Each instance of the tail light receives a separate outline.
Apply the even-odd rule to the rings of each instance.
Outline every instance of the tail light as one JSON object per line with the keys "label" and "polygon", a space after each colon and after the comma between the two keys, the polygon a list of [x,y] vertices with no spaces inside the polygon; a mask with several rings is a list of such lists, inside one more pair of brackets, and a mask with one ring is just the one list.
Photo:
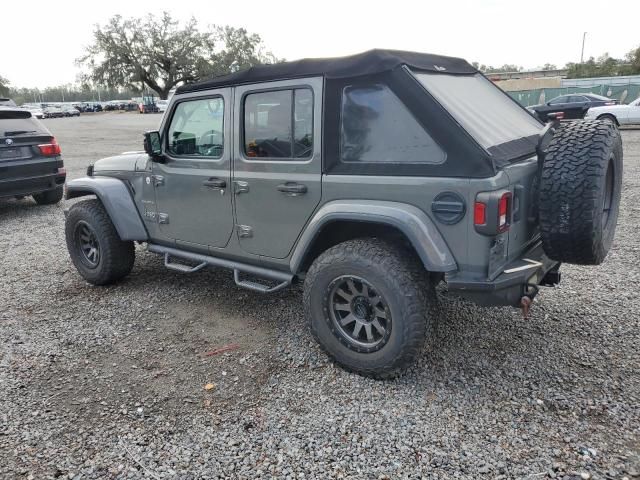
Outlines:
{"label": "tail light", "polygon": [[612,101],[610,102],[605,102],[604,105],[607,106],[616,105],[616,102]]}
{"label": "tail light", "polygon": [[502,233],[508,230],[510,225],[510,220],[511,202],[512,196],[511,192],[505,192],[500,198],[498,204],[498,232]]}
{"label": "tail light", "polygon": [[474,209],[474,225],[480,226],[486,224],[486,204],[479,202],[475,202]]}
{"label": "tail light", "polygon": [[51,142],[47,144],[43,144],[37,145],[42,155],[49,156],[53,156],[60,155],[61,151],[60,147],[55,138],[52,138]]}
{"label": "tail light", "polygon": [[512,192],[507,190],[499,190],[501,191],[482,192],[477,195],[473,215],[474,226],[477,232],[489,236],[494,236],[505,232],[509,230],[511,224],[512,210]]}

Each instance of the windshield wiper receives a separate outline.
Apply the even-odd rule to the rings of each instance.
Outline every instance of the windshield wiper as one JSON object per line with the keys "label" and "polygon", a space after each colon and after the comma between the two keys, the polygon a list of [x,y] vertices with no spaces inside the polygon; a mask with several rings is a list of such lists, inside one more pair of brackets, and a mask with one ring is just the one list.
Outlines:
{"label": "windshield wiper", "polygon": [[31,133],[37,133],[37,131],[33,130],[19,130],[15,131],[6,131],[4,132],[4,136],[14,136],[26,134]]}

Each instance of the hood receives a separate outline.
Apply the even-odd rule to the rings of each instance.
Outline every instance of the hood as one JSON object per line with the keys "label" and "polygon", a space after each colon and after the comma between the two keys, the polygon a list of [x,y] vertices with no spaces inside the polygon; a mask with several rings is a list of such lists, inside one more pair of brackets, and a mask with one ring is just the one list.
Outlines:
{"label": "hood", "polygon": [[127,171],[131,172],[144,169],[149,156],[144,152],[124,152],[122,154],[98,160],[94,165],[94,172],[107,171]]}

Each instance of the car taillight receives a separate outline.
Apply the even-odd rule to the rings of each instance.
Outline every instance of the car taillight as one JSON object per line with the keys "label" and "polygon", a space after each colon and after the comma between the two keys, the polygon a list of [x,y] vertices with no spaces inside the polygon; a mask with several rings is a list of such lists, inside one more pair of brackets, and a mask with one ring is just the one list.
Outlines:
{"label": "car taillight", "polygon": [[511,200],[512,196],[511,192],[507,192],[502,195],[499,200],[498,207],[498,232],[502,233],[508,230],[510,225],[509,219],[509,215],[511,206]]}
{"label": "car taillight", "polygon": [[615,102],[611,101],[613,102],[608,102],[604,103],[605,106],[609,106],[614,105],[617,103]]}
{"label": "car taillight", "polygon": [[42,155],[49,156],[61,155],[61,149],[55,138],[52,138],[51,142],[47,144],[43,144],[37,145]]}
{"label": "car taillight", "polygon": [[486,204],[481,202],[475,202],[474,207],[474,224],[480,226],[486,224]]}

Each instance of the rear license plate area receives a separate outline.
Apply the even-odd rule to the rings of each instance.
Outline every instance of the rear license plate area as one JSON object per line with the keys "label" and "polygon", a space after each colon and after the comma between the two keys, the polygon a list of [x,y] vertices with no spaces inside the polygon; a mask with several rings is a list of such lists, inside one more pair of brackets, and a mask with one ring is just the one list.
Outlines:
{"label": "rear license plate area", "polygon": [[0,159],[12,159],[19,158],[20,156],[20,152],[18,148],[2,148],[4,149],[0,149]]}

